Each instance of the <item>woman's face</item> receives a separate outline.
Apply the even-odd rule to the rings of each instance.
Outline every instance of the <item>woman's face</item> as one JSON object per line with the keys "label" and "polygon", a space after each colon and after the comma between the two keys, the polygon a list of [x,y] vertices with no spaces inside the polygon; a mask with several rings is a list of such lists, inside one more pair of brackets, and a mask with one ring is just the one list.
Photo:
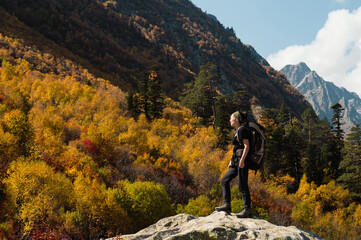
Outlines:
{"label": "woman's face", "polygon": [[236,127],[237,125],[238,123],[239,125],[239,122],[237,118],[233,115],[232,114],[230,120],[230,124],[232,127]]}

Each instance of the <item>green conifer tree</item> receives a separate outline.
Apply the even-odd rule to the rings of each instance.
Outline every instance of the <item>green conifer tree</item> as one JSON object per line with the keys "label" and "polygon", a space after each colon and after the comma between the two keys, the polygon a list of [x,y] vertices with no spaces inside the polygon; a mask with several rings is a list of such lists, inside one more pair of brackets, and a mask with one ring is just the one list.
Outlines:
{"label": "green conifer tree", "polygon": [[354,144],[356,146],[361,146],[361,131],[360,124],[357,124],[351,128],[351,132],[349,133],[347,138],[346,139],[350,142]]}
{"label": "green conifer tree", "polygon": [[338,103],[337,103],[330,107],[333,111],[332,124],[333,130],[338,138],[343,138],[344,131],[341,128],[342,124],[342,118],[343,120],[342,114],[344,110],[344,108],[342,108],[342,105]]}
{"label": "green conifer tree", "polygon": [[[323,122],[319,120],[317,116],[314,112],[312,108],[307,108],[302,115],[303,127],[303,135],[306,142],[306,147],[304,157],[304,173],[306,174],[308,182],[315,182],[318,186],[322,184],[324,177],[324,170],[327,166],[327,160],[325,164],[321,157],[322,148],[327,138],[326,132],[330,132],[327,125],[326,127]],[[323,151],[324,151],[328,148],[324,148]]]}
{"label": "green conifer tree", "polygon": [[284,125],[288,123],[291,119],[289,117],[289,113],[288,113],[284,104],[282,104],[280,108],[275,112],[277,112],[276,119],[277,123]]}
{"label": "green conifer tree", "polygon": [[165,106],[164,100],[165,96],[164,92],[161,86],[162,82],[158,75],[158,71],[157,67],[154,67],[150,70],[144,72],[142,77],[138,81],[137,92],[135,93],[130,92],[127,96],[128,108],[136,118],[140,113],[144,113],[148,121],[161,117]]}
{"label": "green conifer tree", "polygon": [[339,165],[342,160],[342,156],[341,152],[344,146],[343,139],[344,132],[341,128],[342,124],[342,114],[344,110],[344,109],[341,104],[337,103],[334,105],[330,107],[332,108],[334,114],[332,119],[332,123],[333,131],[336,135],[336,139],[334,143],[333,153],[333,157],[331,162],[330,163],[330,174],[331,178],[336,179],[337,179],[338,175],[338,171]]}
{"label": "green conifer tree", "polygon": [[127,93],[126,97],[128,109],[130,112],[132,116],[132,117],[137,118],[141,112],[140,104],[139,93],[136,92],[132,90],[131,90]]}
{"label": "green conifer tree", "polygon": [[142,76],[139,80],[138,84],[139,100],[139,105],[142,111],[146,116],[146,117],[149,121],[150,117],[149,112],[149,73],[150,72],[146,71],[144,72],[143,72]]}
{"label": "green conifer tree", "polygon": [[249,91],[243,90],[242,91],[238,91],[233,94],[232,104],[235,111],[238,110],[242,109],[244,111],[248,111],[250,110],[250,106],[249,101],[250,96],[248,92]]}
{"label": "green conifer tree", "polygon": [[313,182],[318,185],[321,185],[323,180],[323,174],[324,176],[323,167],[321,163],[320,165],[321,155],[321,149],[316,142],[311,142],[311,141],[307,143],[307,148],[305,154],[304,168],[304,172],[306,175],[308,182]]}
{"label": "green conifer tree", "polygon": [[165,106],[164,99],[164,92],[161,86],[162,82],[160,77],[159,76],[157,67],[153,67],[150,71],[148,76],[149,80],[149,90],[148,92],[150,104],[149,102],[149,113],[150,119],[153,119],[162,117],[163,110]]}
{"label": "green conifer tree", "polygon": [[210,123],[214,125],[216,117],[216,99],[218,96],[216,85],[218,81],[218,77],[216,73],[215,74],[216,67],[213,63],[202,64],[200,71],[197,76],[194,82],[186,84],[182,99],[181,100],[182,104],[191,109],[193,113],[201,119],[201,123],[205,125]]}
{"label": "green conifer tree", "polygon": [[284,147],[284,143],[283,139],[285,134],[285,129],[284,124],[279,124],[277,119],[278,111],[277,109],[265,109],[262,113],[261,120],[269,119],[273,120],[276,126],[266,126],[267,139],[266,144],[266,152],[267,160],[264,165],[264,170],[265,178],[272,174],[277,174],[280,170],[284,169],[284,160],[285,156],[283,152]]}
{"label": "green conifer tree", "polygon": [[351,132],[348,134],[347,141],[344,148],[342,152],[344,156],[342,161],[339,166],[340,176],[337,180],[340,184],[342,186],[350,191],[351,195],[356,201],[361,202],[361,133],[360,124],[358,124],[351,128]]}
{"label": "green conifer tree", "polygon": [[285,136],[283,138],[283,151],[285,156],[284,159],[284,165],[283,172],[295,178],[295,183],[292,190],[294,193],[298,189],[299,183],[303,174],[303,170],[301,164],[302,155],[305,144],[300,130],[298,126],[294,126],[291,124],[289,124],[286,130]]}
{"label": "green conifer tree", "polygon": [[221,96],[217,99],[216,106],[217,117],[215,120],[215,126],[217,130],[218,138],[218,145],[222,148],[226,147],[228,144],[230,139],[228,130],[230,127],[229,120],[232,109],[230,109],[230,103],[229,99],[225,96]]}

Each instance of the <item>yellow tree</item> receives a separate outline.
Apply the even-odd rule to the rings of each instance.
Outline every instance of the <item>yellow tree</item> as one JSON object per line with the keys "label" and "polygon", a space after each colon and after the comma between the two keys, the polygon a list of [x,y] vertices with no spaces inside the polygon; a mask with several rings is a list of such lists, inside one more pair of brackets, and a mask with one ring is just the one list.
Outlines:
{"label": "yellow tree", "polygon": [[95,179],[81,175],[79,175],[74,182],[74,195],[76,207],[76,212],[73,213],[72,221],[82,235],[90,239],[96,239],[101,232],[108,237],[127,232],[131,230],[130,220],[122,205],[116,202],[116,195],[115,190],[107,189],[105,185]]}
{"label": "yellow tree", "polygon": [[15,218],[21,225],[25,236],[39,230],[46,231],[60,231],[62,224],[64,211],[71,207],[72,183],[64,174],[55,172],[44,162],[33,162],[22,158],[10,164],[8,172],[8,178],[4,180],[6,187],[6,192],[10,200],[16,208],[16,213]]}
{"label": "yellow tree", "polygon": [[124,189],[127,195],[118,195],[118,202],[125,206],[127,212],[138,230],[148,226],[154,223],[160,219],[165,217],[170,216],[175,213],[175,210],[171,203],[171,201],[163,185],[147,181],[143,182],[137,182],[131,183],[128,181],[123,181],[119,183],[119,189]]}

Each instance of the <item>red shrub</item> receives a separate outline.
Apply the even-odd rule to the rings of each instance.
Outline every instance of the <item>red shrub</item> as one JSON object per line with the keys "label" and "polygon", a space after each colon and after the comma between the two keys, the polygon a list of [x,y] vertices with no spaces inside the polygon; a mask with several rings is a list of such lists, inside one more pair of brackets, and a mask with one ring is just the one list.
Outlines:
{"label": "red shrub", "polygon": [[90,155],[91,157],[95,158],[99,155],[100,151],[100,150],[99,146],[95,143],[88,139],[82,141],[84,151]]}

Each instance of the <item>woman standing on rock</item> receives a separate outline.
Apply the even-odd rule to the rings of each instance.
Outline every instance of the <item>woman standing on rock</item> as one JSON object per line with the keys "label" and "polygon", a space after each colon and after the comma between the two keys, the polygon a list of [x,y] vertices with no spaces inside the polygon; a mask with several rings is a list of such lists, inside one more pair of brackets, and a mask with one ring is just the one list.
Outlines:
{"label": "woman standing on rock", "polygon": [[216,207],[216,211],[222,211],[231,212],[231,195],[230,184],[231,180],[238,176],[239,178],[239,189],[242,194],[244,209],[241,213],[235,215],[240,218],[245,218],[252,217],[250,192],[248,185],[248,181],[249,159],[248,154],[250,147],[250,142],[251,134],[249,129],[248,124],[247,112],[243,112],[237,111],[231,115],[230,121],[230,125],[236,130],[232,143],[234,145],[232,158],[228,166],[228,170],[226,174],[222,177],[221,183],[224,200],[224,206]]}

